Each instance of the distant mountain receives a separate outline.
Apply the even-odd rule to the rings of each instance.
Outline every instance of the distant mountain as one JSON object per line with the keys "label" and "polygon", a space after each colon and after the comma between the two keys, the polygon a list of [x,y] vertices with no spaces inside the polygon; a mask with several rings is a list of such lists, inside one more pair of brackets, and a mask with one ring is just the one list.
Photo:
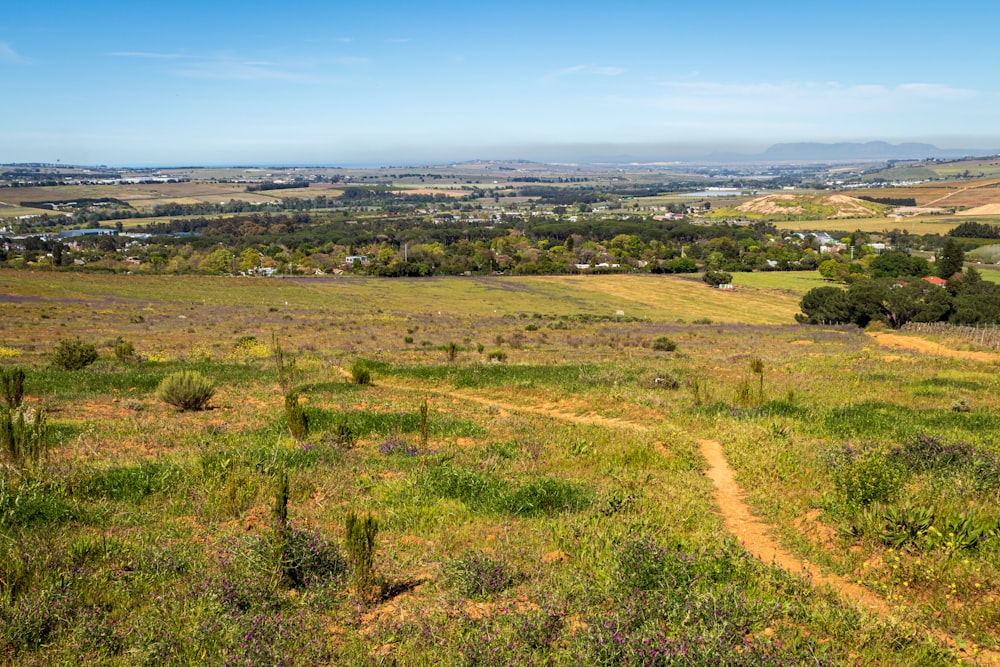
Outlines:
{"label": "distant mountain", "polygon": [[837,162],[901,160],[935,158],[952,159],[976,155],[988,155],[994,152],[980,149],[942,149],[930,144],[920,143],[891,144],[883,141],[872,141],[865,143],[853,143],[849,142],[833,143],[804,142],[775,144],[764,151],[756,154],[714,153],[706,158],[711,161],[726,162]]}

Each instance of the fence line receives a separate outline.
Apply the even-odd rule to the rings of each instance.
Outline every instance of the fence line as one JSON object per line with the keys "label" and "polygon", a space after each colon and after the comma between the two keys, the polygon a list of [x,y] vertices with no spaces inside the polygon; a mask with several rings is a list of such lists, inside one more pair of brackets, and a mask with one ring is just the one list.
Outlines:
{"label": "fence line", "polygon": [[1000,325],[994,324],[954,324],[942,322],[926,323],[915,323],[911,322],[903,326],[901,330],[917,333],[947,336],[959,338],[993,350],[1000,350]]}

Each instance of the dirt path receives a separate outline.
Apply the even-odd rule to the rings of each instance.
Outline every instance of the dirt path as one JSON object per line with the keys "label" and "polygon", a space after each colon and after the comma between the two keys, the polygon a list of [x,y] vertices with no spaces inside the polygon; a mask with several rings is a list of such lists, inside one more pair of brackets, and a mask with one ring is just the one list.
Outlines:
{"label": "dirt path", "polygon": [[883,600],[871,592],[836,575],[821,573],[810,568],[809,564],[799,559],[781,547],[769,533],[769,526],[752,515],[744,499],[745,493],[737,482],[720,443],[712,440],[698,440],[700,451],[710,466],[707,475],[715,487],[714,496],[723,518],[724,527],[737,538],[749,553],[767,563],[772,563],[794,574],[805,574],[815,586],[831,586],[843,596],[880,615],[891,616],[891,609]]}
{"label": "dirt path", "polygon": [[[753,515],[745,501],[745,492],[737,482],[720,443],[713,440],[702,439],[698,441],[700,452],[709,465],[707,476],[713,483],[715,501],[721,513],[726,530],[736,537],[748,553],[764,562],[773,564],[795,575],[805,576],[811,585],[818,588],[828,587],[838,594],[877,616],[896,622],[902,621],[885,600],[876,594],[836,574],[822,572],[785,550],[769,533],[770,527]],[[646,431],[651,430],[646,426],[625,420],[592,414],[581,414],[560,409],[558,404],[524,406],[504,403],[491,399],[454,391],[438,390],[393,383],[394,388],[413,391],[420,391],[495,407],[510,412],[527,412],[574,423]],[[954,651],[964,659],[980,665],[1000,665],[1000,652],[989,651],[972,646],[968,649],[960,647],[954,638],[940,631],[928,628],[927,633],[936,641]],[[351,376],[347,369],[340,368],[341,373]]]}
{"label": "dirt path", "polygon": [[[897,622],[901,620],[885,601],[874,593],[835,574],[825,573],[812,569],[809,563],[801,560],[780,546],[769,533],[769,526],[752,515],[744,499],[745,492],[737,482],[720,443],[712,440],[698,440],[700,452],[709,464],[708,476],[715,488],[714,497],[722,515],[725,528],[739,540],[748,553],[766,563],[771,563],[789,572],[806,576],[813,587],[830,587],[842,597],[877,615]],[[927,628],[927,632],[935,640],[974,664],[1000,665],[1000,653],[974,647],[962,648],[954,638],[941,631]]]}
{"label": "dirt path", "polygon": [[958,350],[952,349],[940,344],[925,339],[883,332],[865,332],[881,345],[898,349],[903,349],[940,356],[978,361],[1000,361],[1000,354],[985,352]]}

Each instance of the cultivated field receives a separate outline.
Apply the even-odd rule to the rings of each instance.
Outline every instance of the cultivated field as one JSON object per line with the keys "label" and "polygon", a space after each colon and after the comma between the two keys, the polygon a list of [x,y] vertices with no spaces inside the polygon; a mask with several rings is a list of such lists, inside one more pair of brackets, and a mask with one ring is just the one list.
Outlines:
{"label": "cultivated field", "polygon": [[[739,274],[732,293],[679,277],[599,276],[309,280],[126,276],[0,271],[0,369],[25,368],[25,404],[48,412],[51,447],[35,466],[4,455],[0,491],[0,658],[10,664],[574,665],[997,664],[1000,620],[1000,455],[996,356],[945,356],[910,335],[877,339],[853,327],[809,327],[792,324],[801,293],[823,282],[814,274]],[[179,412],[156,397],[160,380],[180,370],[197,370],[216,384],[207,410]],[[101,358],[80,371],[51,365],[60,340],[94,342]],[[350,513],[377,521],[374,549],[352,549],[345,522]],[[303,409],[309,431],[292,438],[295,410]],[[277,364],[274,341],[287,356]]]}

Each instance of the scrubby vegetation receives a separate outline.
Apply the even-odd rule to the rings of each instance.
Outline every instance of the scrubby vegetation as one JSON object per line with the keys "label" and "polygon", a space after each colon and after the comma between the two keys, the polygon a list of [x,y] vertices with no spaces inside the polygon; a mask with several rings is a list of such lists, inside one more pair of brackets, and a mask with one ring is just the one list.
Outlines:
{"label": "scrubby vegetation", "polygon": [[[0,660],[20,664],[532,664],[972,664],[998,649],[1000,451],[993,436],[1000,427],[995,362],[887,350],[854,325],[792,323],[799,295],[761,288],[723,293],[686,278],[654,276],[598,280],[570,291],[560,279],[444,280],[427,293],[398,282],[331,284],[280,280],[269,302],[241,281],[75,280],[58,289],[143,297],[142,321],[126,309],[82,311],[47,283],[27,282],[19,276],[12,284],[46,300],[11,304],[0,370],[25,370],[21,406],[30,443],[6,446],[0,464]],[[837,589],[815,588],[813,579],[750,556],[751,546],[728,534],[697,440],[719,440],[752,511],[791,553],[816,571],[839,574],[894,611],[860,610]],[[132,339],[141,353],[123,362],[110,354],[79,371],[56,368],[50,358],[59,341],[99,328],[102,350]],[[209,410],[177,410],[159,398],[163,382],[193,372],[216,390]],[[258,343],[275,333],[288,353]],[[778,323],[748,323],[769,308]],[[354,366],[378,381],[358,385]],[[293,434],[294,411],[308,427]],[[490,350],[501,352],[506,363],[489,363]],[[405,334],[429,345],[404,344]]]}

